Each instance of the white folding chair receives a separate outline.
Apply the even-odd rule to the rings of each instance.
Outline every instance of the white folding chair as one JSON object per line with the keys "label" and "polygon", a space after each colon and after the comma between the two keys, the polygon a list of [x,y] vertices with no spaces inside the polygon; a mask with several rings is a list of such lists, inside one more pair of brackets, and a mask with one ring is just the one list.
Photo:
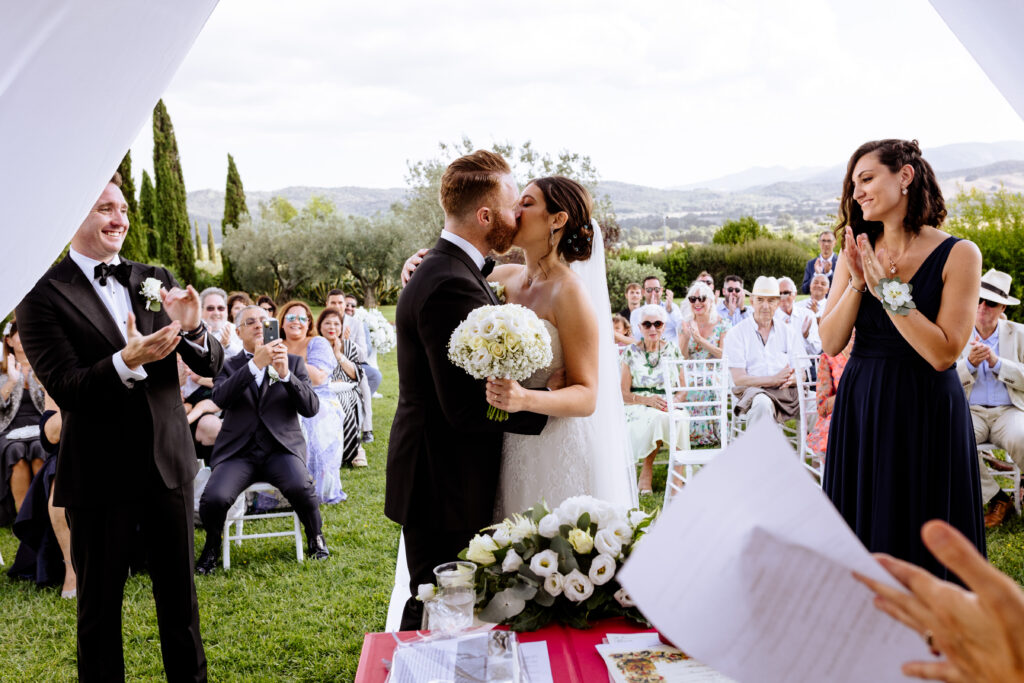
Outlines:
{"label": "white folding chair", "polygon": [[[1013,499],[1014,507],[1019,515],[1022,509],[1021,492],[1022,474],[1020,468],[1009,458],[1003,460],[996,457],[992,451],[1000,448],[997,444],[985,442],[977,445],[978,453],[986,467],[991,467],[993,477],[1000,477],[1009,480],[1010,486],[1000,486],[1001,490]],[[997,461],[1009,469],[998,469],[990,465],[991,461]]]}
{"label": "white folding chair", "polygon": [[797,422],[792,428],[783,424],[783,430],[793,445],[797,454],[805,468],[815,476],[819,485],[821,485],[823,472],[823,464],[818,456],[809,446],[807,438],[815,423],[817,414],[816,378],[820,355],[804,355],[799,358],[809,364],[802,370],[797,372],[797,386],[799,401],[799,410]]}
{"label": "white folding chair", "polygon": [[[266,483],[254,483],[242,492],[230,510],[224,524],[222,550],[224,570],[230,569],[230,552],[231,542],[235,541],[240,547],[242,541],[251,539],[294,536],[297,562],[303,562],[304,554],[302,542],[302,534],[298,517],[294,511],[245,514],[245,497],[246,493],[275,492],[276,488]],[[244,521],[279,518],[292,517],[292,529],[287,531],[253,533],[244,534]],[[232,535],[231,530],[233,524],[237,531]]]}
{"label": "white folding chair", "polygon": [[[668,360],[664,388],[670,422],[668,451],[669,456],[664,505],[668,504],[671,496],[682,489],[683,485],[693,476],[695,466],[708,464],[727,447],[729,435],[730,386],[731,378],[724,358],[700,360]],[[719,446],[711,448],[691,449],[689,438],[690,424],[700,422],[717,425],[719,436]],[[677,443],[677,433],[682,426],[682,433],[686,435],[684,443]],[[675,400],[678,391],[685,400]],[[676,470],[680,467],[685,467],[685,474]],[[680,370],[683,376],[680,381]]]}

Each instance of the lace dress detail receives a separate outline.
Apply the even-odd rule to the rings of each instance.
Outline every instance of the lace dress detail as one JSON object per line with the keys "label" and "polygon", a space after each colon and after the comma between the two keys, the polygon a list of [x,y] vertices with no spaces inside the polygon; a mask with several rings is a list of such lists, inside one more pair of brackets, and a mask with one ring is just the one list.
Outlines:
{"label": "lace dress detail", "polygon": [[[504,437],[502,464],[495,510],[495,520],[501,520],[515,513],[520,513],[542,500],[551,508],[569,497],[577,495],[599,495],[592,488],[591,455],[594,451],[593,432],[587,418],[569,417],[550,417],[544,430],[538,435],[522,435],[506,433]],[[564,367],[564,357],[557,328],[548,321],[543,320],[551,336],[553,358],[549,367],[539,370],[522,384],[528,388],[543,388],[551,374]]]}

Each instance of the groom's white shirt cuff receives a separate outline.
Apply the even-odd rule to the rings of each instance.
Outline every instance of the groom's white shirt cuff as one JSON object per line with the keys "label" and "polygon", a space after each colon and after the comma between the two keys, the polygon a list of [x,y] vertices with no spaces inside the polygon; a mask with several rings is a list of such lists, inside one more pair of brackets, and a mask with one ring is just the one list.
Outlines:
{"label": "groom's white shirt cuff", "polygon": [[477,248],[465,239],[449,231],[443,229],[441,233],[441,238],[446,240],[457,246],[467,254],[474,262],[479,269],[482,269],[485,261],[485,256],[479,252]]}

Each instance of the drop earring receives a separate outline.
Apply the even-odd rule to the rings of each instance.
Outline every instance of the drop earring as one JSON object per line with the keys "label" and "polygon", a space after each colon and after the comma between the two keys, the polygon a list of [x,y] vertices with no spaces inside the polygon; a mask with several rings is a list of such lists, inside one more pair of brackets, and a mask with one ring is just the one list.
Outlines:
{"label": "drop earring", "polygon": [[908,190],[906,187],[902,187],[901,190],[901,194],[905,196],[908,194]]}

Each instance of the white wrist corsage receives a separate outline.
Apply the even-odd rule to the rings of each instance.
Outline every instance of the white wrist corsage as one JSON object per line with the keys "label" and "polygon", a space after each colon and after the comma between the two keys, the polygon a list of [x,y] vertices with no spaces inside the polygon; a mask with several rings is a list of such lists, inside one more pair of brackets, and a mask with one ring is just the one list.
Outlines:
{"label": "white wrist corsage", "polygon": [[499,282],[488,282],[488,284],[494,293],[500,304],[506,304],[506,294],[505,285]]}
{"label": "white wrist corsage", "polygon": [[275,368],[271,365],[267,365],[267,371],[270,377],[269,381],[269,385],[272,385],[277,382],[281,379],[279,374]]}
{"label": "white wrist corsage", "polygon": [[909,314],[910,310],[917,308],[911,296],[912,284],[902,282],[898,276],[892,279],[882,278],[874,289],[880,296],[883,307],[895,314],[905,316]]}
{"label": "white wrist corsage", "polygon": [[146,298],[146,310],[154,312],[159,312],[161,308],[160,290],[163,284],[160,280],[151,277],[146,279],[142,282],[139,294]]}

